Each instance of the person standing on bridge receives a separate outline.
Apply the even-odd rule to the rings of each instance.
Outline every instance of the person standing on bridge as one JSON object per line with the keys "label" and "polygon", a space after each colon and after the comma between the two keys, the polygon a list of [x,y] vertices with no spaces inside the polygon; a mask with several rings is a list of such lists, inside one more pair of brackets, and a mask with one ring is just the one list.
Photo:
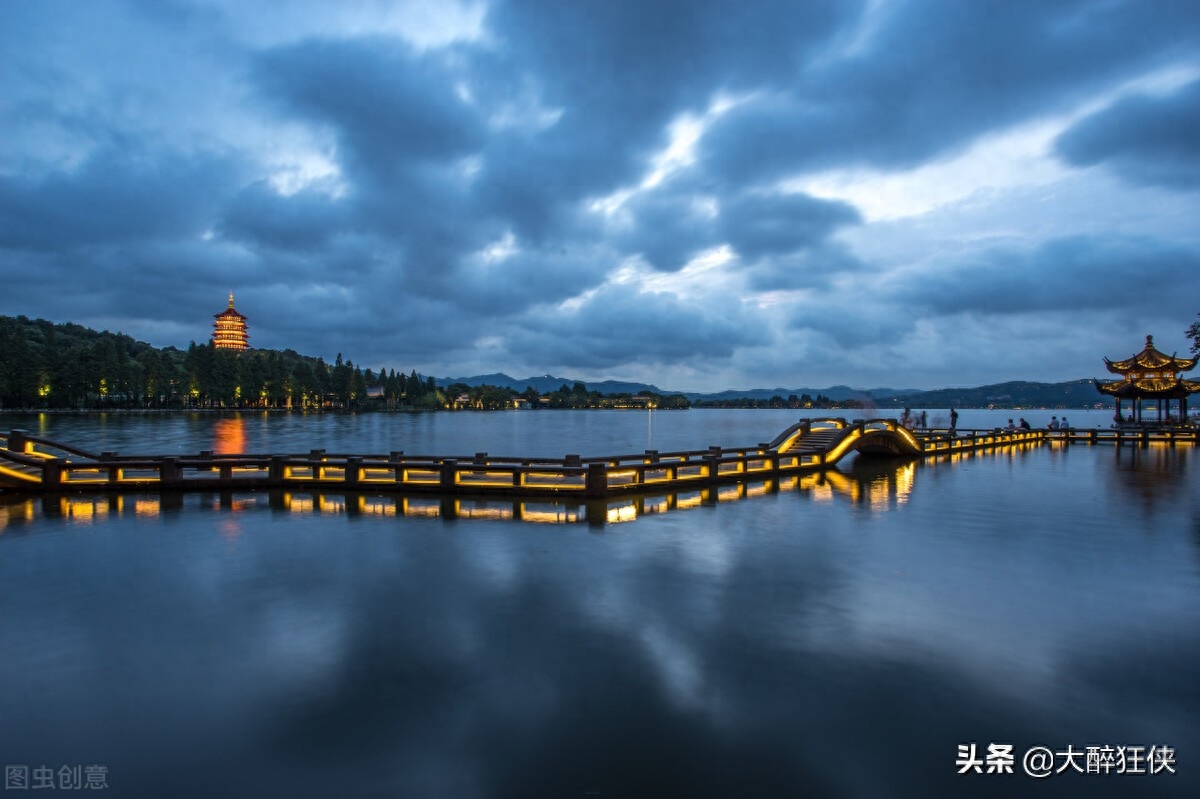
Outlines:
{"label": "person standing on bridge", "polygon": [[957,411],[953,408],[951,408],[949,413],[950,419],[949,431],[952,436],[956,434],[958,415]]}
{"label": "person standing on bridge", "polygon": [[921,429],[928,429],[928,419],[927,412],[923,410],[920,414],[919,418],[920,420],[919,425]]}

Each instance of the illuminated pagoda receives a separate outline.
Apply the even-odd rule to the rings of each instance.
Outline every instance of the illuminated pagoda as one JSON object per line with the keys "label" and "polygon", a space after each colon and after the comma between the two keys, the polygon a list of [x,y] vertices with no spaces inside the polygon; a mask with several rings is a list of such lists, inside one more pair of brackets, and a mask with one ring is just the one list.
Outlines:
{"label": "illuminated pagoda", "polygon": [[248,346],[247,317],[237,311],[234,306],[234,295],[230,292],[227,309],[214,315],[212,345],[215,349],[246,350]]}
{"label": "illuminated pagoda", "polygon": [[[1162,422],[1170,417],[1170,402],[1175,399],[1178,403],[1178,419],[1182,422],[1187,420],[1187,395],[1200,391],[1200,382],[1182,379],[1182,373],[1194,368],[1200,358],[1185,359],[1167,355],[1154,348],[1152,336],[1147,335],[1144,350],[1128,359],[1120,361],[1104,360],[1110,373],[1121,375],[1121,379],[1104,382],[1095,381],[1098,391],[1116,398],[1116,420],[1142,423],[1142,401],[1151,400],[1158,402],[1158,420]],[[1122,399],[1129,399],[1131,405],[1128,421],[1121,414]]]}

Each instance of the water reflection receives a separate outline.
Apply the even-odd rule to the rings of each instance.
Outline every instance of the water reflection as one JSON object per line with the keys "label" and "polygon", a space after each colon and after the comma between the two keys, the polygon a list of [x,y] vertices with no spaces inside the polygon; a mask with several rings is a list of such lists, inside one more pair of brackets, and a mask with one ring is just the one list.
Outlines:
{"label": "water reflection", "polygon": [[[785,478],[753,481],[675,493],[642,495],[592,502],[397,495],[393,494],[292,492],[288,491],[144,495],[61,495],[40,497],[0,496],[0,530],[32,522],[40,516],[84,523],[103,517],[135,516],[150,518],[185,508],[240,511],[269,506],[274,511],[302,515],[310,514],[516,521],[539,524],[587,524],[597,526],[627,523],[648,516],[746,500],[771,494],[795,492],[815,502],[845,502],[873,513],[884,513],[904,506],[915,493],[919,476],[979,460],[1017,464],[1036,455],[1051,462],[1067,457],[1072,447],[1023,445],[994,450],[951,454],[922,461],[910,460],[854,458],[828,470]],[[1177,501],[1187,492],[1183,478],[1194,455],[1191,447],[1150,446],[1113,448],[1102,477],[1112,490],[1134,495],[1147,516],[1153,516],[1158,505]],[[219,419],[218,447],[240,448],[244,425],[241,419]]]}
{"label": "water reflection", "polygon": [[1137,501],[1144,515],[1152,517],[1163,504],[1177,503],[1187,491],[1186,474],[1195,454],[1194,448],[1189,446],[1172,447],[1166,444],[1157,442],[1146,446],[1126,446],[1114,447],[1112,458],[1112,468],[1106,471],[1106,481],[1111,490],[1127,494]]}
{"label": "water reflection", "polygon": [[218,419],[213,422],[214,450],[215,454],[243,454],[247,452],[246,420],[240,415]]}
{"label": "water reflection", "polygon": [[[1168,459],[1161,465],[1182,484],[1157,509],[1152,538],[1135,527],[1142,494],[1105,483],[1124,480],[1127,453],[1087,450],[1010,452],[923,463],[854,462],[835,472],[678,495],[629,498],[599,507],[368,494],[226,493],[4,500],[0,559],[5,612],[0,615],[0,748],[7,762],[102,761],[110,766],[115,796],[282,796],[753,796],[1120,795],[1196,795],[1196,771],[1184,768],[1184,753],[1197,751],[1195,671],[1200,645],[1194,621],[1200,590],[1193,564],[1196,477]],[[955,745],[969,741],[1053,746],[1167,744],[1181,752],[1178,776],[1061,775],[1041,784],[1020,776],[956,776]],[[603,536],[526,522],[604,525]]]}
{"label": "water reflection", "polygon": [[62,495],[0,498],[0,528],[34,520],[38,515],[84,523],[100,517],[135,516],[149,518],[181,509],[245,511],[269,506],[273,511],[302,515],[320,514],[383,517],[413,517],[480,520],[513,520],[538,524],[565,524],[586,523],[592,526],[633,522],[641,517],[757,498],[776,493],[799,492],[819,502],[838,500],[864,506],[873,512],[883,512],[904,504],[911,493],[920,464],[914,461],[851,461],[851,465],[788,478],[753,481],[676,493],[643,495],[590,502],[567,502],[358,493],[334,493],[282,491],[144,495]]}

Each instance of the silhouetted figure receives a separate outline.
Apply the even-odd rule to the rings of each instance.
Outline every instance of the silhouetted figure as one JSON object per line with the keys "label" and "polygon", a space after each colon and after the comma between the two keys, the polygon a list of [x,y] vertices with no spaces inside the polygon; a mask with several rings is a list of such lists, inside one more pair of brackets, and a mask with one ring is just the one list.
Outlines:
{"label": "silhouetted figure", "polygon": [[1048,430],[1053,431],[1057,431],[1059,428],[1059,424],[1057,416],[1052,416],[1051,420],[1047,427]]}
{"label": "silhouetted figure", "polygon": [[1031,430],[1031,426],[1024,418],[1020,418],[1018,426],[1019,430],[1027,431]]}
{"label": "silhouetted figure", "polygon": [[1059,429],[1063,431],[1069,431],[1069,424],[1067,419],[1068,418],[1064,416],[1059,423]]}
{"label": "silhouetted figure", "polygon": [[952,435],[955,433],[957,425],[958,415],[957,411],[953,408],[951,408],[949,413],[950,417],[950,432]]}
{"label": "silhouetted figure", "polygon": [[1016,428],[1012,419],[1009,419],[1005,428],[1004,427],[1004,431],[1010,433],[1015,432]]}
{"label": "silhouetted figure", "polygon": [[928,429],[928,421],[927,412],[923,410],[920,414],[920,428],[924,429]]}

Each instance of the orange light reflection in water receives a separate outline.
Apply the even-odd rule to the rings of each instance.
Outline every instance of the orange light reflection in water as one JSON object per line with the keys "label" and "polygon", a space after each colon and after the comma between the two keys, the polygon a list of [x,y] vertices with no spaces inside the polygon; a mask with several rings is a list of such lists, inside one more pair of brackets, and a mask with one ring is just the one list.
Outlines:
{"label": "orange light reflection in water", "polygon": [[223,418],[216,421],[213,428],[214,438],[214,453],[219,454],[242,454],[246,452],[246,440],[245,419],[239,416],[230,418]]}

